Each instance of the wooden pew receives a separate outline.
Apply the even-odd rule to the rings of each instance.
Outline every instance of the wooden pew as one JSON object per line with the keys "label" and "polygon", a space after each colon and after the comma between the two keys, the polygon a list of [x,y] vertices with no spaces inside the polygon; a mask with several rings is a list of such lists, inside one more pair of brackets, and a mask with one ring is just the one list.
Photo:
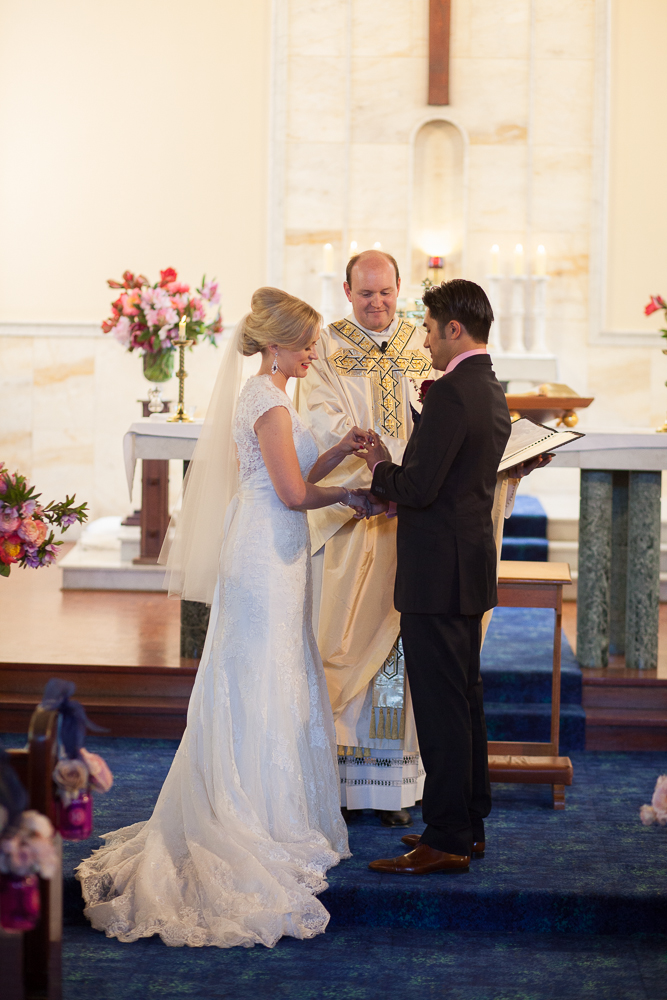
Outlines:
{"label": "wooden pew", "polygon": [[[0,931],[0,965],[3,983],[1,993],[4,1000],[62,1000],[62,861],[62,839],[57,833],[54,841],[61,861],[58,871],[52,880],[40,880],[41,916],[36,929],[22,934],[7,934]],[[57,759],[58,712],[45,710],[38,707],[33,714],[30,724],[27,749],[8,750],[11,762],[28,793],[29,807],[43,813],[54,823],[55,815],[52,775]]]}

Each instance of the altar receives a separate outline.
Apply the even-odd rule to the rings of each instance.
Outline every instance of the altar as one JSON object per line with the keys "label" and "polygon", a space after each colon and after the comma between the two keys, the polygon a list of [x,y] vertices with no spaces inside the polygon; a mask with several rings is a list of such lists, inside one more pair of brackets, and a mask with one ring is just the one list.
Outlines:
{"label": "altar", "polygon": [[555,452],[553,467],[581,468],[577,616],[577,658],[583,667],[607,667],[609,654],[625,654],[627,668],[654,669],[657,665],[660,584],[661,474],[667,467],[667,435],[645,430],[615,432],[588,431],[584,437]]}

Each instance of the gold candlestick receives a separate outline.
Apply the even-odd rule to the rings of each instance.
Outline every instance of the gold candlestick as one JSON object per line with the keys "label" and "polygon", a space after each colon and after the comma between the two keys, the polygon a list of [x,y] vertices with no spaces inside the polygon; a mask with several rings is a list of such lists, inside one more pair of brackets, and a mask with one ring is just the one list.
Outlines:
{"label": "gold candlestick", "polygon": [[193,422],[191,417],[186,413],[184,405],[184,381],[187,376],[184,366],[184,354],[185,348],[192,345],[194,341],[186,339],[185,335],[185,331],[187,323],[187,318],[183,315],[179,322],[179,339],[173,342],[179,349],[179,368],[175,375],[179,380],[179,394],[176,412],[167,419],[167,422]]}

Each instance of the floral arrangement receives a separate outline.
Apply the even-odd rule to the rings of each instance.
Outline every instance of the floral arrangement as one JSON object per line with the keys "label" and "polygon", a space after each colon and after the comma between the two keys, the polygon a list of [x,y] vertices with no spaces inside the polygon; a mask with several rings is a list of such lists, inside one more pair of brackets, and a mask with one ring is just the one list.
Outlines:
{"label": "floral arrangement", "polygon": [[205,274],[200,285],[193,294],[189,285],[179,282],[177,272],[171,267],[160,271],[160,280],[152,285],[144,275],[125,270],[121,283],[110,278],[107,282],[110,288],[122,290],[112,305],[112,315],[101,324],[104,333],[112,332],[116,339],[129,351],[137,350],[143,354],[157,354],[164,351],[174,351],[173,341],[178,339],[178,327],[181,317],[187,317],[187,337],[197,343],[202,337],[215,344],[223,329],[220,309],[211,323],[206,323],[207,307],[220,302],[218,284],[215,280],[207,282]]}
{"label": "floral arrangement", "polygon": [[54,829],[48,818],[34,810],[26,810],[27,794],[13,768],[8,755],[3,751],[0,755],[0,874],[24,877],[37,874],[48,880],[57,873],[58,859],[53,840]]}
{"label": "floral arrangement", "polygon": [[75,496],[67,496],[65,501],[53,502],[43,505],[38,502],[40,496],[24,477],[17,472],[10,474],[4,464],[0,462],[0,576],[9,576],[12,563],[25,567],[38,568],[55,562],[57,550],[62,541],[56,541],[51,525],[58,525],[63,531],[76,522],[83,523],[87,518],[87,503],[74,506]]}
{"label": "floral arrangement", "polygon": [[640,818],[643,825],[647,826],[657,823],[662,826],[667,826],[667,775],[661,775],[657,779],[655,788],[650,805],[646,804],[641,807],[640,812]]}
{"label": "floral arrangement", "polygon": [[[667,319],[667,304],[660,295],[651,295],[649,303],[645,306],[644,313],[648,316],[657,311],[661,310],[661,309],[665,311],[666,321]],[[667,329],[663,327],[660,331],[663,337],[667,337]]]}
{"label": "floral arrangement", "polygon": [[113,785],[113,776],[106,762],[99,756],[81,747],[78,752],[80,757],[72,759],[64,756],[57,764],[53,773],[53,779],[58,788],[58,795],[65,806],[69,806],[81,793],[90,787],[95,790],[102,793],[108,792]]}

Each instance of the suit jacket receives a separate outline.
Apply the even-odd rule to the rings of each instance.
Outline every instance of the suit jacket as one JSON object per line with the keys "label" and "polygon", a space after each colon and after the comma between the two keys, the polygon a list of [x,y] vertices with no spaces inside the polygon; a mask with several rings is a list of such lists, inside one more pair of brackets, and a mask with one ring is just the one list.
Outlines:
{"label": "suit jacket", "polygon": [[434,382],[426,395],[420,421],[410,437],[401,466],[385,461],[375,467],[371,491],[380,498],[398,503],[397,568],[394,600],[397,611],[413,613],[478,615],[497,605],[497,555],[492,526],[492,508],[498,467],[511,431],[511,423],[503,390],[496,378],[489,355],[474,355],[460,362],[454,370]]}

